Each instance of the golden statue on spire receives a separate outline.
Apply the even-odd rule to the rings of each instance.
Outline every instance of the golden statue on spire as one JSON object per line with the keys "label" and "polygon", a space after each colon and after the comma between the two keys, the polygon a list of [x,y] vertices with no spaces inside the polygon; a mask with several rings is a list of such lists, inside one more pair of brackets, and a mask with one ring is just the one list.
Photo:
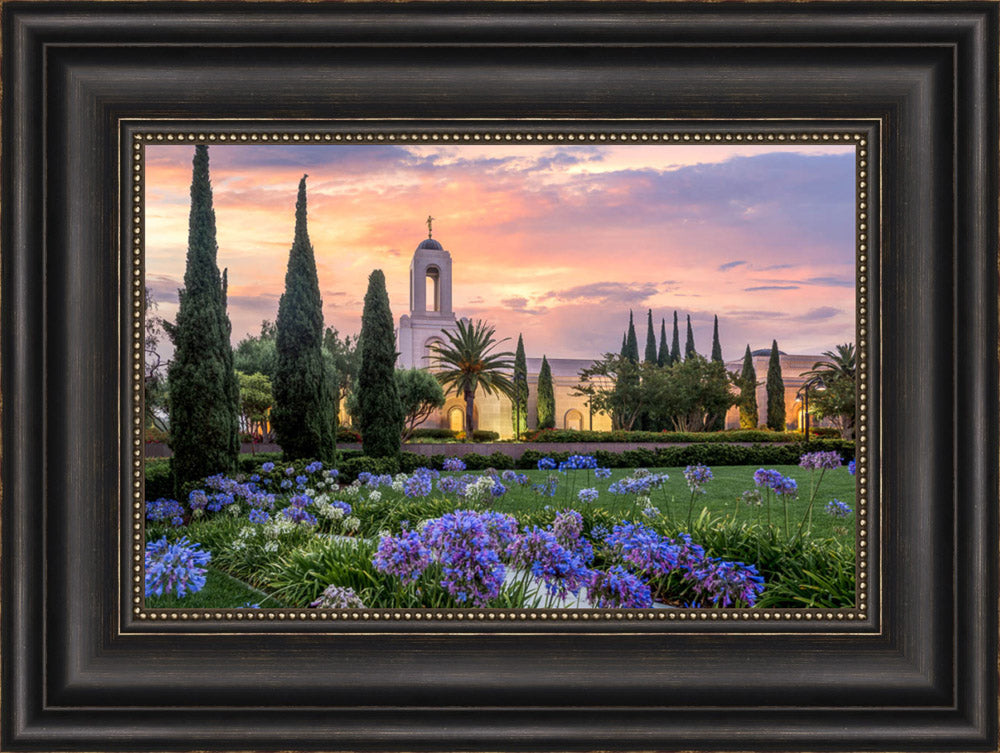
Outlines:
{"label": "golden statue on spire", "polygon": [[432,223],[435,218],[429,215],[426,221],[428,228],[428,238],[432,238]]}

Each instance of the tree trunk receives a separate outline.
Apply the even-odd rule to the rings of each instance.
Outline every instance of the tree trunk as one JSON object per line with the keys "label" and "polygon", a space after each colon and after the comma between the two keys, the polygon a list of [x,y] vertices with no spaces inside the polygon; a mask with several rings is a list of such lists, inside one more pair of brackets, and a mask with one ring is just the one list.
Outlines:
{"label": "tree trunk", "polygon": [[474,416],[474,391],[465,390],[466,410],[466,418],[465,423],[467,440],[471,441],[473,437],[473,433],[475,429],[473,424]]}

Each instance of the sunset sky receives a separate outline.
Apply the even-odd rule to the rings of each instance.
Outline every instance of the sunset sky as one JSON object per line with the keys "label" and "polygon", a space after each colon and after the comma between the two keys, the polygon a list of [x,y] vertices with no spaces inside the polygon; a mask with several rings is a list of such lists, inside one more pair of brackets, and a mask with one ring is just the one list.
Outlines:
{"label": "sunset sky", "polygon": [[[434,215],[434,237],[452,254],[456,315],[487,319],[514,341],[523,332],[528,356],[592,358],[618,349],[632,308],[642,351],[647,309],[652,309],[658,333],[660,318],[666,318],[669,338],[673,310],[679,311],[683,339],[684,315],[691,314],[698,351],[710,353],[713,314],[718,314],[724,359],[739,358],[748,342],[753,349],[768,347],[774,338],[787,353],[817,354],[854,339],[854,149],[847,146],[730,145],[510,146],[305,145],[304,146],[210,146],[210,167],[217,223],[220,268],[228,267],[229,305],[234,344],[276,316],[293,234],[296,185],[308,173],[309,232],[315,252],[326,323],[344,334],[357,334],[368,274],[377,267],[385,272],[394,319],[408,311],[408,269],[415,246],[427,236],[426,217]],[[153,146],[146,150],[146,278],[164,318],[173,320],[184,273],[193,146]]]}

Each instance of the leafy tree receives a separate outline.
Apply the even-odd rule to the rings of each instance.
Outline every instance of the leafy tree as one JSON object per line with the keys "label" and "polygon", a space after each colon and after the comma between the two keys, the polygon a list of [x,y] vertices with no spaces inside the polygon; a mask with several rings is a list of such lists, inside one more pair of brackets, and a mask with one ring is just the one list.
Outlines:
{"label": "leafy tree", "polygon": [[651,311],[649,309],[647,317],[647,333],[644,357],[644,361],[648,363],[657,363],[657,347],[655,334]]}
{"label": "leafy tree", "polygon": [[670,364],[678,362],[681,358],[679,339],[678,316],[675,309],[673,320],[673,329],[672,342],[670,354]]}
{"label": "leafy tree", "polygon": [[666,340],[665,319],[661,319],[661,328],[659,346],[657,357],[657,364],[662,367],[668,365],[670,361],[670,355]]}
{"label": "leafy tree", "polygon": [[337,330],[332,327],[327,327],[324,333],[323,342],[323,347],[335,376],[333,393],[334,411],[339,416],[341,406],[357,383],[360,365],[359,337],[348,335],[341,339]]}
{"label": "leafy tree", "polygon": [[233,366],[233,355],[230,342],[231,326],[226,309],[226,273],[218,270],[215,215],[213,207],[207,146],[197,145],[193,160],[189,233],[184,286],[179,292],[179,307],[176,324],[164,326],[175,347],[174,358],[169,367],[171,447],[173,451],[171,465],[176,493],[180,499],[184,484],[210,475],[234,471],[240,447],[238,428],[238,386]]}
{"label": "leafy tree", "polygon": [[829,418],[840,432],[843,438],[853,438],[854,433],[856,406],[856,358],[855,347],[853,343],[838,345],[835,351],[824,351],[825,360],[815,363],[812,370],[802,375],[817,380],[819,388],[810,395],[810,412],[820,419]]}
{"label": "leafy tree", "polygon": [[306,175],[299,182],[296,205],[294,239],[289,255],[284,290],[280,300],[275,328],[276,360],[273,383],[274,403],[270,418],[278,443],[287,459],[311,458],[327,462],[333,459],[336,426],[326,362],[323,353],[323,312],[313,248],[308,236],[307,221]]}
{"label": "leafy tree", "polygon": [[537,390],[537,428],[542,429],[549,429],[555,427],[555,398],[551,370],[544,354],[538,377]]}
{"label": "leafy tree", "polygon": [[274,324],[267,320],[261,322],[260,334],[256,336],[251,335],[244,338],[239,342],[234,350],[234,365],[237,371],[241,371],[247,374],[260,373],[273,380],[277,363],[276,332]]}
{"label": "leafy tree", "polygon": [[398,457],[404,421],[403,411],[395,375],[396,360],[394,322],[382,270],[374,270],[370,275],[364,302],[361,333],[359,338],[360,364],[357,381],[358,407],[355,419],[361,433],[364,455],[371,457]]}
{"label": "leafy tree", "polygon": [[724,414],[734,402],[734,396],[730,389],[730,379],[722,362],[709,361],[696,353],[683,361],[662,369],[643,367],[643,383],[646,394],[645,401],[660,421],[671,424],[675,431],[694,432],[706,430],[716,415]]}
{"label": "leafy tree", "polygon": [[237,371],[240,393],[240,418],[241,430],[249,434],[251,438],[251,452],[255,454],[255,447],[259,436],[260,441],[266,441],[270,432],[267,431],[268,412],[273,404],[273,393],[271,380],[265,375],[261,373],[248,374]]}
{"label": "leafy tree", "polygon": [[513,368],[513,352],[493,352],[494,348],[509,339],[495,340],[495,328],[480,320],[470,322],[463,319],[458,321],[457,331],[442,330],[448,342],[437,342],[432,345],[432,356],[439,371],[435,375],[446,389],[446,394],[452,392],[465,398],[467,435],[471,437],[474,430],[474,399],[479,387],[487,394],[498,394],[513,399],[514,386],[508,374]]}
{"label": "leafy tree", "polygon": [[786,416],[784,386],[781,372],[780,359],[777,343],[775,339],[772,344],[766,381],[767,407],[767,427],[776,431],[783,431],[786,427]]}
{"label": "leafy tree", "polygon": [[687,315],[687,332],[685,350],[685,359],[690,358],[697,355],[690,315]]}
{"label": "leafy tree", "polygon": [[145,287],[145,309],[144,382],[145,426],[165,433],[168,428],[162,417],[167,407],[165,364],[157,349],[164,335],[163,320],[155,314],[157,303],[150,288]]}
{"label": "leafy tree", "polygon": [[[395,369],[395,379],[404,417],[401,441],[406,442],[413,434],[414,430],[422,424],[438,409],[444,406],[446,399],[443,389],[437,379],[426,369]],[[350,392],[346,400],[347,410],[353,414],[358,411],[358,392]]]}
{"label": "leafy tree", "polygon": [[723,359],[719,337],[718,317],[716,314],[714,317],[713,340],[711,356],[711,361],[723,362]]}
{"label": "leafy tree", "polygon": [[601,360],[580,371],[580,384],[574,388],[573,394],[585,396],[592,411],[610,416],[614,429],[631,430],[645,407],[644,394],[640,377],[640,367],[625,356],[606,352]]}
{"label": "leafy tree", "polygon": [[529,392],[525,351],[523,343],[523,337],[519,334],[515,355],[513,375],[512,418],[513,429],[515,438],[519,438],[527,429],[527,409]]}
{"label": "leafy tree", "polygon": [[740,427],[744,429],[756,429],[759,421],[758,408],[756,396],[757,380],[756,373],[749,345],[747,345],[741,373],[734,381],[740,391],[739,405],[740,409]]}

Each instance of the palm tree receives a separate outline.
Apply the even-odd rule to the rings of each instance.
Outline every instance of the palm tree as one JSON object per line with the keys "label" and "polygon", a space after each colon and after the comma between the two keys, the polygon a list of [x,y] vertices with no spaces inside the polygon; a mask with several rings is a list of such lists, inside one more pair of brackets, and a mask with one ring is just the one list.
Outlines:
{"label": "palm tree", "polygon": [[509,374],[513,369],[513,352],[492,352],[494,348],[509,339],[495,340],[495,328],[480,320],[473,322],[463,319],[457,322],[457,332],[442,330],[448,341],[431,344],[432,355],[439,370],[435,375],[448,393],[464,396],[466,407],[465,425],[467,436],[471,438],[473,430],[473,409],[476,392],[481,387],[486,394],[501,394],[513,399],[514,386]]}
{"label": "palm tree", "polygon": [[855,378],[856,368],[856,358],[855,347],[853,343],[836,345],[836,352],[826,351],[821,355],[826,356],[826,360],[816,362],[811,370],[803,373],[802,376],[811,377],[818,377],[824,382],[831,382],[841,379],[847,379],[853,382]]}

